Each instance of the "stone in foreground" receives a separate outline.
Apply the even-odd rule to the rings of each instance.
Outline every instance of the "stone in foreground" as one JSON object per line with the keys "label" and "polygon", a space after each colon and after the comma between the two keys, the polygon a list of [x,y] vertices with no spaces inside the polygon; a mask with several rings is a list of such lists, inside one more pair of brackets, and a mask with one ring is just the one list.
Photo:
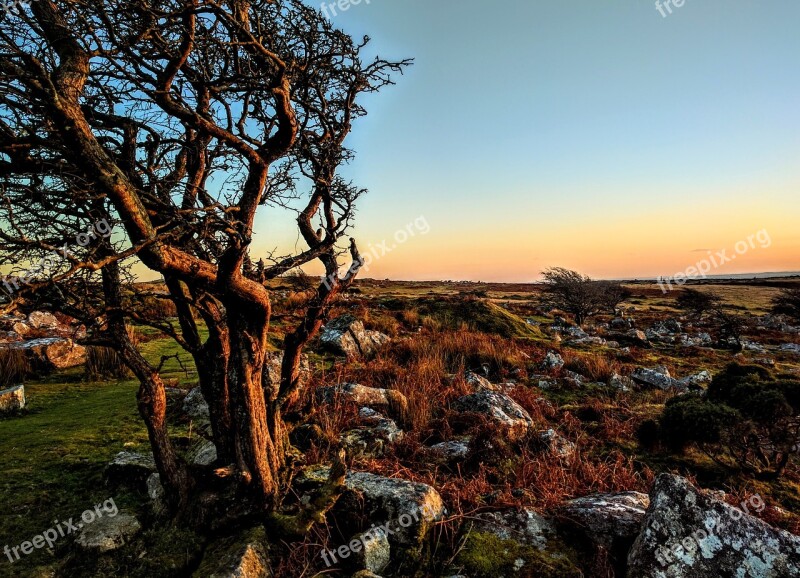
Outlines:
{"label": "stone in foreground", "polygon": [[26,404],[24,385],[19,385],[14,387],[0,391],[0,415],[12,413],[23,409]]}
{"label": "stone in foreground", "polygon": [[716,578],[722,576],[734,576],[738,578],[790,578],[800,576],[800,537],[772,527],[768,524],[698,490],[685,479],[671,474],[663,474],[657,478],[651,494],[651,503],[644,520],[643,527],[630,552],[628,578]]}
{"label": "stone in foreground", "polygon": [[144,454],[140,454],[133,452],[124,451],[117,454],[113,460],[105,469],[104,476],[107,485],[112,488],[123,486],[131,487],[137,490],[142,490],[146,487],[148,478],[153,474],[157,472],[155,461],[152,453]]}
{"label": "stone in foreground", "polygon": [[241,532],[238,536],[223,539],[209,547],[198,570],[193,574],[193,578],[271,578],[272,574],[269,564],[266,533],[263,528],[256,528]]}
{"label": "stone in foreground", "polygon": [[77,545],[85,550],[99,553],[103,553],[115,550],[123,546],[141,530],[141,526],[135,516],[120,512],[112,517],[106,515],[88,524],[84,525],[76,540]]}
{"label": "stone in foreground", "polygon": [[650,502],[649,495],[638,492],[625,492],[614,494],[594,494],[571,500],[560,509],[564,516],[580,528],[593,541],[608,550],[622,549],[626,552],[640,532],[645,515]]}

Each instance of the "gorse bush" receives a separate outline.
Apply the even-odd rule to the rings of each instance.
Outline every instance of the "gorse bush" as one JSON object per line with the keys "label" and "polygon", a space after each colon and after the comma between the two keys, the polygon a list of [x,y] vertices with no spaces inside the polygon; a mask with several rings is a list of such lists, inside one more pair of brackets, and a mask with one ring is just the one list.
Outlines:
{"label": "gorse bush", "polygon": [[780,476],[800,445],[800,381],[793,379],[777,379],[764,367],[731,364],[711,382],[706,397],[686,396],[675,398],[668,402],[660,421],[660,431],[663,444],[676,451],[681,451],[694,443],[720,463],[734,463],[748,471],[772,477]]}

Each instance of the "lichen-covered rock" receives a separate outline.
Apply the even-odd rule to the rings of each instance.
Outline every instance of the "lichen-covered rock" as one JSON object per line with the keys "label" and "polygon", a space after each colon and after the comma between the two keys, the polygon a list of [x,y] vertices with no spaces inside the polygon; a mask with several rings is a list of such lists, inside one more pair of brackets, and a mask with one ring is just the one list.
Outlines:
{"label": "lichen-covered rock", "polygon": [[104,474],[104,478],[108,486],[114,488],[124,485],[139,490],[145,488],[148,478],[157,470],[154,458],[152,454],[139,454],[134,452],[124,451],[117,454],[113,460],[105,469]]}
{"label": "lichen-covered rock", "polygon": [[537,441],[541,449],[553,456],[565,459],[571,457],[575,454],[576,450],[575,444],[564,438],[553,429],[548,429],[537,434]]}
{"label": "lichen-covered rock", "polygon": [[27,324],[34,329],[47,330],[54,330],[58,328],[59,323],[56,317],[52,314],[48,312],[34,311],[27,316]]}
{"label": "lichen-covered rock", "polygon": [[608,550],[621,550],[626,552],[640,532],[645,514],[650,502],[649,495],[638,492],[624,492],[613,494],[594,494],[568,501],[561,509],[562,515],[581,529],[592,541]]}
{"label": "lichen-covered rock", "polygon": [[120,512],[113,516],[106,515],[98,518],[88,524],[84,524],[76,540],[76,544],[85,550],[97,553],[102,553],[115,550],[123,546],[141,530],[141,526],[136,517]]}
{"label": "lichen-covered rock", "polygon": [[339,399],[371,408],[385,408],[398,417],[404,413],[408,403],[406,397],[399,391],[387,389],[369,387],[357,384],[344,384],[336,386],[330,386],[319,388],[316,393],[318,400],[324,403],[332,403]]}
{"label": "lichen-covered rock", "polygon": [[470,531],[489,533],[493,534],[504,540],[514,540],[541,550],[546,550],[550,541],[556,537],[556,530],[552,523],[531,509],[510,509],[503,511],[482,513],[474,516],[470,522]]}
{"label": "lichen-covered rock", "polygon": [[650,343],[648,336],[644,331],[634,329],[630,329],[625,335],[626,339],[638,345],[645,346],[649,345]]}
{"label": "lichen-covered rock", "polygon": [[[265,368],[262,378],[262,383],[266,392],[272,391],[273,395],[276,396],[280,386],[281,374],[284,352],[280,351],[270,352],[266,353]],[[309,359],[307,355],[301,355],[298,379],[301,388],[308,384],[311,379],[312,373],[310,367]]]}
{"label": "lichen-covered rock", "polygon": [[86,360],[86,350],[83,346],[76,344],[70,339],[59,337],[50,337],[18,342],[11,342],[0,344],[0,348],[22,350],[30,362],[33,372],[47,373],[60,369],[67,369],[84,364]]}
{"label": "lichen-covered rock", "polygon": [[361,570],[370,572],[373,576],[379,574],[389,566],[391,559],[391,548],[387,537],[384,533],[376,532],[365,536],[363,535],[353,537],[360,543],[360,547],[352,548],[353,541],[350,542],[355,567]]}
{"label": "lichen-covered rock", "polygon": [[[331,513],[346,536],[364,532],[369,528],[362,525],[365,519],[380,529],[388,524],[387,536],[392,548],[407,549],[419,548],[435,522],[441,519],[446,512],[441,496],[434,488],[428,485],[395,478],[388,478],[366,472],[349,472],[345,479],[346,490]],[[321,487],[328,478],[330,468],[322,465],[306,468],[295,480],[295,490],[300,494],[313,492]]]}
{"label": "lichen-covered rock", "polygon": [[670,390],[674,389],[681,390],[685,390],[687,386],[672,378],[669,372],[666,368],[661,367],[652,369],[642,368],[638,368],[631,374],[631,378],[636,382],[641,385],[658,388],[664,390]]}
{"label": "lichen-covered rock", "polygon": [[435,522],[442,518],[446,512],[441,496],[434,488],[428,485],[399,479],[388,478],[365,472],[349,472],[346,477],[346,485],[348,490],[363,499],[364,507],[370,520],[377,523],[389,523],[391,532],[388,536],[390,544],[416,547],[422,542]]}
{"label": "lichen-covered rock", "polygon": [[200,566],[193,575],[194,578],[272,578],[269,562],[268,553],[268,542],[266,534],[263,528],[258,527],[241,532],[239,535],[220,540],[207,549]]}
{"label": "lichen-covered rock", "polygon": [[553,351],[549,351],[546,355],[544,360],[542,364],[543,369],[552,371],[561,369],[565,364],[565,362],[561,355]]}
{"label": "lichen-covered rock", "polygon": [[453,407],[456,411],[467,413],[477,413],[483,415],[505,430],[506,435],[513,441],[518,440],[525,436],[532,425],[533,421],[527,411],[505,394],[485,390],[462,397],[454,402]]}
{"label": "lichen-covered rock", "polygon": [[183,402],[183,410],[186,415],[192,419],[199,420],[210,420],[210,412],[209,407],[203,395],[200,387],[196,387],[187,394]]}
{"label": "lichen-covered rock", "polygon": [[24,385],[18,385],[14,387],[0,391],[0,415],[3,415],[15,412],[23,409],[26,404],[25,392]]}
{"label": "lichen-covered rock", "polygon": [[362,322],[350,314],[346,314],[329,322],[320,333],[320,343],[326,348],[338,354],[345,355],[348,359],[369,358],[391,339],[386,335],[376,331],[366,330]]}
{"label": "lichen-covered rock", "polygon": [[704,370],[696,374],[684,377],[679,380],[680,383],[690,389],[701,389],[705,385],[709,384],[713,379],[709,371]]}
{"label": "lichen-covered rock", "polygon": [[187,462],[193,465],[204,466],[209,466],[217,460],[217,451],[213,442],[209,441],[203,441],[199,443],[188,452],[187,458]]}
{"label": "lichen-covered rock", "polygon": [[473,578],[510,578],[517,576],[544,578],[578,578],[584,576],[572,560],[573,553],[558,537],[553,525],[532,510],[506,510],[506,511],[479,514],[463,526],[464,540],[451,569],[452,573]]}
{"label": "lichen-covered rock", "polygon": [[635,387],[635,382],[631,378],[627,377],[615,373],[608,379],[608,385],[613,388],[617,389],[623,392],[627,392],[631,390]]}
{"label": "lichen-covered rock", "polygon": [[465,380],[467,384],[474,393],[482,390],[488,390],[493,391],[498,389],[489,380],[471,371],[465,371]]}
{"label": "lichen-covered rock", "polygon": [[429,450],[438,457],[448,461],[455,461],[465,458],[469,452],[469,442],[460,440],[450,440],[452,441],[441,442],[430,447]]}
{"label": "lichen-covered rock", "polygon": [[796,355],[800,355],[800,344],[789,343],[783,344],[779,347],[779,351],[792,353]]}
{"label": "lichen-covered rock", "polygon": [[367,415],[367,417],[362,417],[362,421],[366,426],[344,432],[340,437],[340,443],[350,457],[381,457],[386,446],[397,443],[402,440],[404,432],[397,426],[396,422],[366,408],[361,408],[371,413],[360,412],[360,416]]}
{"label": "lichen-covered rock", "polygon": [[686,479],[670,474],[662,474],[657,479],[650,496],[651,502],[643,523],[643,527],[630,552],[628,578],[716,578],[722,576],[731,576],[739,578],[789,578],[800,576],[800,537],[775,528],[693,487]]}

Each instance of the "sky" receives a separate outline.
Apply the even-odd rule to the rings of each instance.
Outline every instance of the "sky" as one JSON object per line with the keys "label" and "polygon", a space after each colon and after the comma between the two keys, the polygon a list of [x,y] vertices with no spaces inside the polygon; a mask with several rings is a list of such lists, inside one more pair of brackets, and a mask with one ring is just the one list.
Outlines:
{"label": "sky", "polygon": [[[548,266],[565,266],[599,278],[640,278],[677,274],[725,250],[710,274],[800,270],[800,33],[800,4],[795,0],[687,0],[664,17],[650,0],[505,0],[495,3],[461,0],[363,0],[331,15],[335,25],[354,35],[368,34],[373,40],[367,53],[393,59],[413,57],[416,63],[393,86],[363,100],[370,114],[359,121],[347,143],[358,155],[342,174],[371,191],[360,203],[354,236],[373,259],[363,277],[417,280],[532,281]],[[296,231],[271,225],[269,210],[257,222],[254,253],[297,244]]]}

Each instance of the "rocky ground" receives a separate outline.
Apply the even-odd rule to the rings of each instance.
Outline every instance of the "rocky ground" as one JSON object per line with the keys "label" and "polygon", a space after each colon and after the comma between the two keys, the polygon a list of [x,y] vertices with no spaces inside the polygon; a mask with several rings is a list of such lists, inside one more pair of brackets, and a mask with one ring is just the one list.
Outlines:
{"label": "rocky ground", "polygon": [[[580,329],[565,314],[541,306],[536,286],[365,282],[344,297],[303,363],[304,392],[293,407],[291,441],[298,451],[297,470],[287,504],[305,499],[325,482],[333,458],[343,449],[348,467],[346,490],[324,524],[317,525],[303,543],[284,543],[257,526],[211,540],[157,524],[162,490],[143,434],[128,428],[84,441],[95,446],[85,462],[43,451],[40,460],[56,472],[59,460],[92,485],[91,496],[115,495],[121,511],[87,527],[48,553],[46,548],[13,564],[0,562],[0,576],[308,576],[553,577],[568,576],[739,577],[800,576],[800,477],[795,456],[780,479],[765,479],[714,460],[697,447],[678,452],[643,444],[637,435],[643,423],[659,418],[668,399],[703,393],[716,375],[732,362],[763,367],[787,378],[800,378],[800,328],[788,319],[771,315],[765,306],[776,289],[767,282],[720,287],[728,306],[752,319],[739,353],[711,322],[695,319],[676,308],[675,297],[647,284],[631,284],[632,294],[615,315],[597,315]],[[20,459],[35,431],[25,429],[26,420],[57,421],[58,403],[36,405],[62,373],[82,382],[78,404],[109,384],[88,384],[76,374],[86,354],[78,344],[80,329],[39,312],[4,318],[1,348],[23,352],[32,374],[27,392],[17,387],[0,393],[0,437],[7,465]],[[202,467],[214,463],[217,451],[208,439],[208,409],[188,367],[175,365],[168,395],[173,429],[190,462]],[[49,528],[60,504],[93,504],[88,498],[53,500],[22,481],[27,472],[9,466],[4,482],[5,513],[0,528],[9,545]],[[277,294],[277,345],[282,321],[294,315],[304,297],[281,288]],[[155,359],[164,355],[162,335],[143,332],[145,350]],[[46,491],[63,492],[55,473]],[[271,356],[272,373],[280,366],[280,353]],[[108,397],[108,408],[125,400]]]}

